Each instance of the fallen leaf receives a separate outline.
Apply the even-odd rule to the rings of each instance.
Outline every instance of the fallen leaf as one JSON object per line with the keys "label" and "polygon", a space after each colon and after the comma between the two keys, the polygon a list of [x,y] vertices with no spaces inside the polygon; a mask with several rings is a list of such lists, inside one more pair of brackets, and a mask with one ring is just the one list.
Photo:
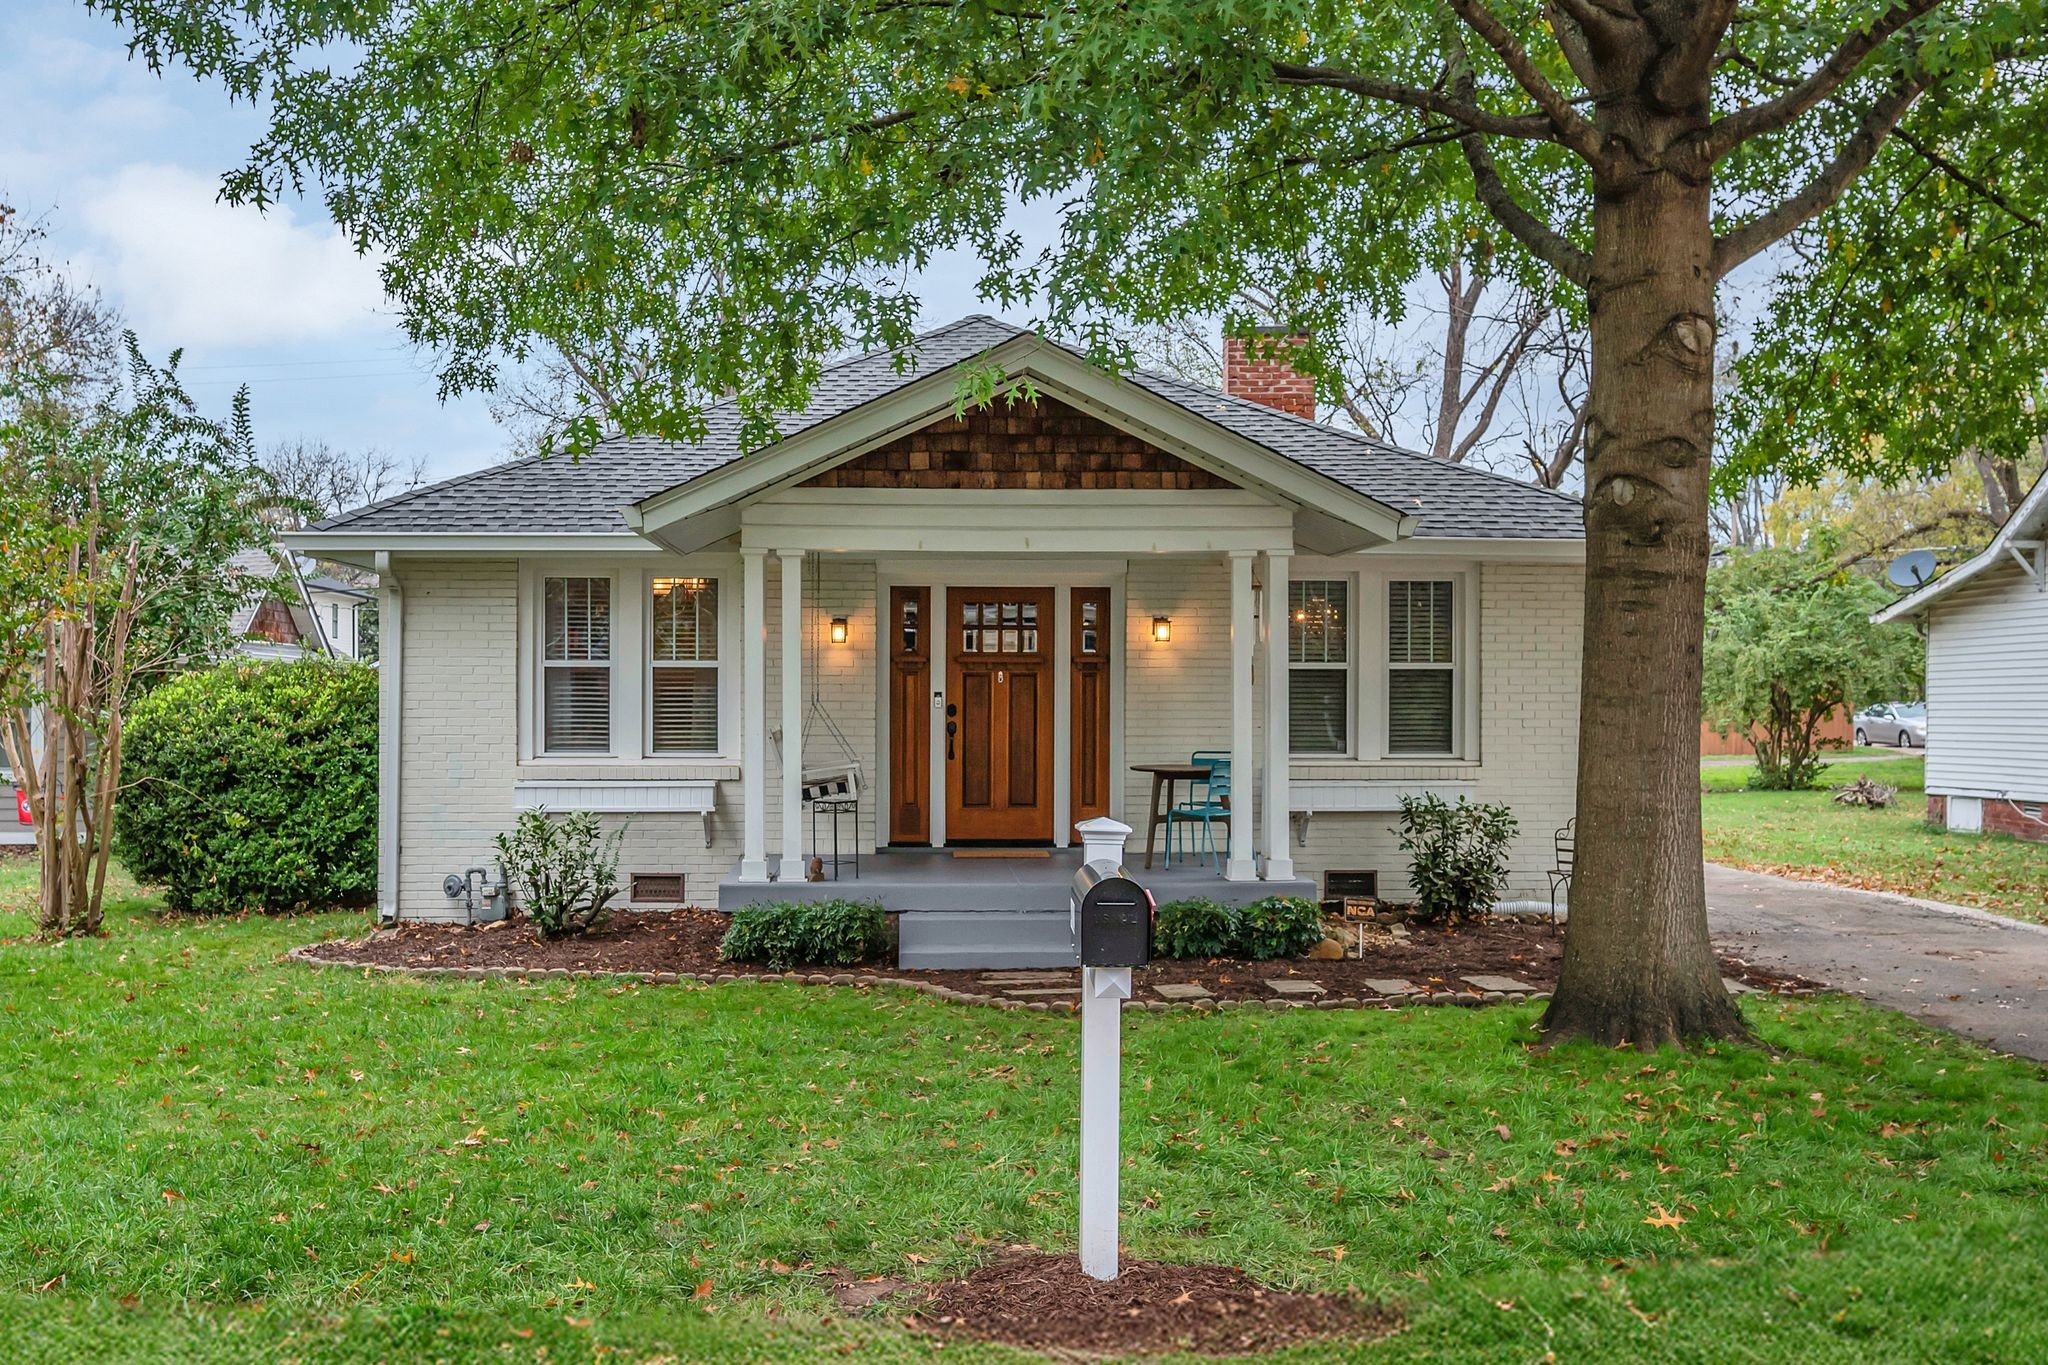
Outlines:
{"label": "fallen leaf", "polygon": [[1675,1228],[1687,1221],[1680,1215],[1669,1212],[1660,1204],[1653,1204],[1652,1207],[1655,1211],[1655,1216],[1642,1219],[1644,1224],[1657,1227]]}
{"label": "fallen leaf", "polygon": [[713,1282],[710,1278],[706,1278],[698,1284],[693,1292],[693,1299],[702,1300],[710,1298],[713,1287]]}

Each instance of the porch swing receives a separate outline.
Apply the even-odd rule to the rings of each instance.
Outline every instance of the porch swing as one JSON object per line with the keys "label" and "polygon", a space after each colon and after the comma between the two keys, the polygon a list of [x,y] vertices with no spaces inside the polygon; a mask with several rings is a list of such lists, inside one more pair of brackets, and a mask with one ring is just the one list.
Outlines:
{"label": "porch swing", "polygon": [[[853,803],[856,815],[861,788],[862,766],[859,755],[821,699],[822,656],[817,636],[811,635],[807,665],[811,694],[799,735],[796,759],[802,765],[800,781],[802,803],[815,806],[819,803]],[[814,732],[822,731],[839,751],[839,760],[813,764],[806,761]],[[814,602],[820,599],[820,558],[811,556],[811,597]],[[787,761],[780,731],[776,736],[778,758]]]}

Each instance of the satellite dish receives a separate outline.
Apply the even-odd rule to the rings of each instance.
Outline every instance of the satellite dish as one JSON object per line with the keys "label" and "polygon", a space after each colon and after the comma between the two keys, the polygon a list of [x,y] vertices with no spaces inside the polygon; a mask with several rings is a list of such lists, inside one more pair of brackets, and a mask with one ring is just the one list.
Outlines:
{"label": "satellite dish", "polygon": [[1887,576],[1894,585],[1908,589],[1914,589],[1923,585],[1933,577],[1938,562],[1934,551],[1922,549],[1908,552],[1893,560],[1887,569]]}

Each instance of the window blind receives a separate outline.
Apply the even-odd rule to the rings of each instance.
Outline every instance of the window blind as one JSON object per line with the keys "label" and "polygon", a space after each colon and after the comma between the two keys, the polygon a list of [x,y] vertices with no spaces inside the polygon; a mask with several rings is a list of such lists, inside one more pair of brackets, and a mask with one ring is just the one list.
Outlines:
{"label": "window blind", "polygon": [[1448,754],[1454,744],[1455,673],[1454,583],[1442,580],[1390,581],[1388,604],[1388,753],[1393,754]]}
{"label": "window blind", "polygon": [[652,581],[653,628],[650,645],[650,747],[654,753],[714,753],[719,749],[718,588],[716,580],[701,578],[657,578]]}
{"label": "window blind", "polygon": [[611,746],[611,580],[603,577],[548,577],[543,580],[542,748],[549,753],[609,753]]}

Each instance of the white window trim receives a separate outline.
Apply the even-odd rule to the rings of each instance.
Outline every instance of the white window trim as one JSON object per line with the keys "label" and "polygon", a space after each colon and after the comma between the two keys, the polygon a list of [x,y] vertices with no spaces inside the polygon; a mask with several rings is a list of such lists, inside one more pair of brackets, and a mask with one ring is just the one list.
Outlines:
{"label": "white window trim", "polygon": [[[658,559],[568,556],[522,559],[519,564],[517,647],[520,686],[518,751],[520,764],[541,767],[584,766],[670,768],[738,764],[740,744],[740,571],[736,555],[663,556]],[[610,578],[613,595],[611,747],[609,753],[548,753],[543,750],[542,628],[544,578],[561,576]],[[652,753],[648,645],[652,624],[651,580],[656,577],[701,577],[717,581],[720,604],[719,637],[719,750],[715,753]],[[638,601],[639,610],[629,610],[622,604]]]}
{"label": "white window trim", "polygon": [[1318,572],[1290,571],[1283,600],[1279,604],[1280,627],[1291,632],[1293,606],[1291,588],[1297,582],[1343,582],[1346,587],[1346,657],[1342,665],[1288,662],[1286,683],[1290,687],[1295,670],[1337,671],[1340,667],[1346,676],[1346,743],[1343,749],[1295,752],[1290,749],[1290,760],[1310,763],[1346,761],[1360,755],[1365,712],[1361,698],[1359,630],[1361,622],[1360,575],[1353,571],[1332,569]]}
{"label": "white window trim", "polygon": [[[1349,578],[1353,605],[1351,629],[1351,744],[1349,754],[1290,752],[1290,766],[1358,762],[1419,765],[1481,761],[1479,614],[1481,610],[1478,567],[1470,564],[1446,565],[1442,559],[1413,560],[1374,556],[1371,563],[1297,555],[1289,565],[1289,582]],[[1440,753],[1389,753],[1388,676],[1393,668],[1388,617],[1388,583],[1395,581],[1450,581],[1453,585],[1454,641],[1451,749]]]}
{"label": "white window trim", "polygon": [[[663,762],[713,762],[737,749],[732,728],[738,695],[729,675],[739,671],[731,656],[737,642],[736,632],[729,628],[730,585],[725,574],[717,572],[673,572],[661,566],[644,572],[641,589],[642,639],[646,644],[639,673],[645,758]],[[652,657],[653,625],[653,583],[658,578],[694,578],[708,580],[714,587],[717,606],[717,658],[707,661],[657,661]],[[652,673],[662,667],[698,669],[711,668],[716,672],[717,720],[715,746],[709,750],[656,751],[654,744]]]}

